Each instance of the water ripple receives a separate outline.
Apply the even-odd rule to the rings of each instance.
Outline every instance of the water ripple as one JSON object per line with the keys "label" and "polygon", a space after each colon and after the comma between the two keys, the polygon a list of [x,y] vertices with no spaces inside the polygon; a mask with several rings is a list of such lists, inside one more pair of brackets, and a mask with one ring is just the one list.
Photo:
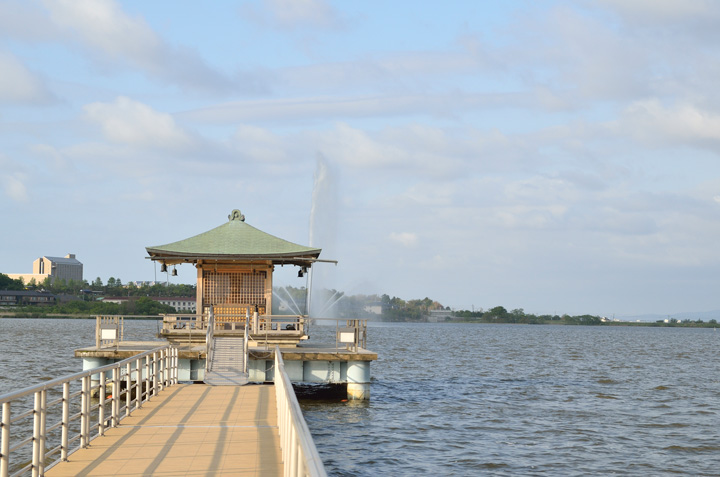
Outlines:
{"label": "water ripple", "polygon": [[371,400],[360,407],[338,402],[302,402],[305,415],[330,475],[479,475],[508,476],[534,474],[567,475],[717,475],[718,461],[712,462],[720,444],[720,420],[715,409],[720,386],[716,367],[718,338],[706,330],[643,328],[569,327],[539,327],[504,325],[430,325],[383,324],[369,330],[369,347],[381,355],[372,366]]}

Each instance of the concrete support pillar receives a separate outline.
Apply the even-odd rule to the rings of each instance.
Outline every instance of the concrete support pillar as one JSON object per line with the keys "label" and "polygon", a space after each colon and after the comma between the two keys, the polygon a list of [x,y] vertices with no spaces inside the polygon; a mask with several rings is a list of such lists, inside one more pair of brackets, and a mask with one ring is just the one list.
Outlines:
{"label": "concrete support pillar", "polygon": [[[106,358],[90,357],[83,357],[83,371],[103,366],[112,362],[112,360]],[[100,373],[91,376],[91,387],[95,389],[99,385],[100,381]],[[97,394],[97,390],[93,391],[93,395]]]}
{"label": "concrete support pillar", "polygon": [[349,361],[347,368],[347,394],[348,400],[370,400],[370,361]]}
{"label": "concrete support pillar", "polygon": [[178,359],[178,380],[184,382],[192,381],[192,376],[191,378],[192,370],[192,364],[190,359]]}

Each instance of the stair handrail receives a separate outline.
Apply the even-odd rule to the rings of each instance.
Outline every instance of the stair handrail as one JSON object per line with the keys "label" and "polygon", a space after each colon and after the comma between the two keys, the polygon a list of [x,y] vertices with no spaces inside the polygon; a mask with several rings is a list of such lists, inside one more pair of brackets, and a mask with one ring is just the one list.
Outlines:
{"label": "stair handrail", "polygon": [[212,370],[212,364],[214,356],[214,337],[215,321],[214,312],[212,308],[210,308],[209,312],[207,329],[206,332],[206,356],[205,371],[206,373]]}
{"label": "stair handrail", "polygon": [[249,328],[248,324],[250,319],[249,309],[246,309],[246,315],[244,332],[243,347],[244,358],[243,361],[243,373],[248,374],[248,362],[249,340]]}

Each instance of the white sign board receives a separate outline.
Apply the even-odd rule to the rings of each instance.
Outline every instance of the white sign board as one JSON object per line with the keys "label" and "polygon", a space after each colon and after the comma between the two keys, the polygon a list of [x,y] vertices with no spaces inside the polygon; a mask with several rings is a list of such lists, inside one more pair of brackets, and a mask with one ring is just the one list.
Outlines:
{"label": "white sign board", "polygon": [[102,329],[101,330],[101,339],[104,340],[116,340],[117,338],[117,328],[104,328]]}
{"label": "white sign board", "polygon": [[355,343],[355,328],[343,328],[338,331],[338,341],[342,343]]}

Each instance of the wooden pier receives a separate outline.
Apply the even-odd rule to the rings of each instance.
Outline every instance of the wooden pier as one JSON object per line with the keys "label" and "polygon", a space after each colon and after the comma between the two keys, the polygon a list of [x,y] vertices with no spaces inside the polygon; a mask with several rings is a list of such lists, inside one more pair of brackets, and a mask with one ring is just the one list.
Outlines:
{"label": "wooden pier", "polygon": [[269,385],[227,386],[211,386],[200,384],[179,384],[169,388],[121,422],[120,426],[106,430],[105,435],[94,439],[87,448],[81,449],[71,455],[68,462],[61,462],[45,473],[49,476],[112,475],[134,476],[149,475],[223,475],[256,476],[283,475],[283,468],[274,387]]}

